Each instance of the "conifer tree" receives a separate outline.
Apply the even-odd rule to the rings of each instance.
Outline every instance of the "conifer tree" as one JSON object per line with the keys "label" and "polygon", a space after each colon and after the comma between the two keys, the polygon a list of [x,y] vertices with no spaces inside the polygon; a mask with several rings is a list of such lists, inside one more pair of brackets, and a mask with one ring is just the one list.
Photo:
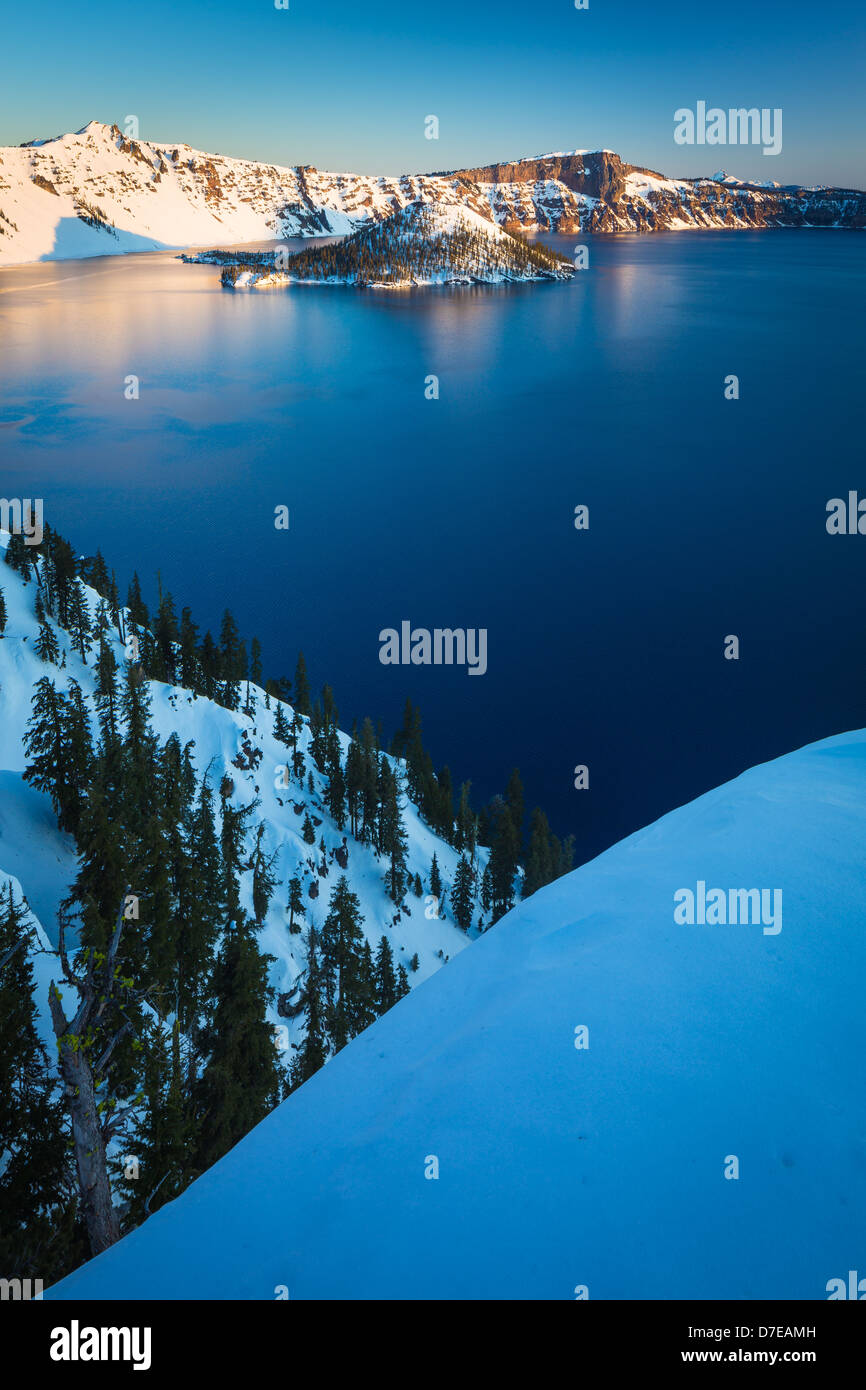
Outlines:
{"label": "conifer tree", "polygon": [[240,897],[240,887],[239,876],[242,870],[242,854],[248,819],[259,806],[258,799],[245,808],[232,807],[229,800],[231,782],[228,787],[221,787],[222,813],[222,822],[220,839],[222,856],[223,884],[223,898],[226,905],[226,916],[230,923],[239,922],[241,918],[239,907]]}
{"label": "conifer tree", "polygon": [[21,532],[13,531],[5,551],[5,563],[14,571],[20,574],[27,582],[32,576],[33,558]]}
{"label": "conifer tree", "polygon": [[442,880],[436,853],[434,851],[430,873],[430,884],[431,894],[438,899],[442,894]]}
{"label": "conifer tree", "polygon": [[346,816],[345,783],[340,757],[339,744],[335,735],[332,745],[329,740],[328,759],[326,767],[328,778],[328,783],[325,794],[326,804],[335,823],[340,830],[344,828]]}
{"label": "conifer tree", "polygon": [[289,928],[291,933],[300,933],[300,927],[295,927],[295,914],[303,915],[304,909],[301,880],[298,876],[293,876],[289,882],[288,889],[288,908],[290,916]]}
{"label": "conifer tree", "polygon": [[126,953],[133,977],[150,987],[156,1006],[163,1015],[174,1006],[176,995],[177,935],[179,928],[169,874],[169,842],[162,819],[156,812],[145,816],[141,834],[128,860],[132,865],[132,875],[140,894],[140,916],[134,930],[128,930],[126,938]]}
{"label": "conifer tree", "polygon": [[474,861],[477,837],[477,824],[476,819],[472,811],[469,798],[471,786],[471,782],[465,782],[461,785],[455,830],[455,846],[461,850],[469,850],[470,863]]}
{"label": "conifer tree", "polygon": [[105,951],[112,934],[118,903],[123,897],[129,874],[121,827],[117,816],[112,813],[110,792],[106,787],[99,768],[83,808],[79,832],[80,850],[78,871],[68,899],[68,905],[75,908],[79,917],[81,942],[83,946]]}
{"label": "conifer tree", "polygon": [[522,783],[518,769],[514,767],[508,782],[505,795],[505,801],[511,816],[513,827],[516,834],[519,854],[522,843],[524,812],[524,795]]}
{"label": "conifer tree", "polygon": [[200,1009],[205,982],[212,967],[215,944],[224,919],[226,906],[220,847],[215,824],[213,797],[209,782],[206,776],[199,785],[197,798],[186,812],[183,829],[185,850],[178,886],[178,918],[180,925],[178,948],[179,1007],[183,1027],[188,1030]]}
{"label": "conifer tree", "polygon": [[311,712],[310,688],[306,668],[305,660],[302,652],[300,651],[297,662],[293,687],[294,693],[293,704],[295,709],[302,715],[309,716]]}
{"label": "conifer tree", "polygon": [[106,563],[101,551],[97,550],[95,557],[87,557],[81,562],[80,569],[81,577],[102,597],[108,598],[110,591],[110,582]]}
{"label": "conifer tree", "polygon": [[386,1012],[397,1000],[397,981],[394,966],[393,952],[385,935],[380,938],[375,961],[375,986],[376,1006],[379,1014]]}
{"label": "conifer tree", "polygon": [[556,877],[560,877],[571,872],[574,866],[575,837],[570,833],[561,844],[557,862],[557,872]]}
{"label": "conifer tree", "polygon": [[364,985],[362,955],[364,942],[359,900],[350,889],[345,875],[341,875],[332,891],[328,912],[321,935],[321,957],[323,973],[327,982],[329,1030],[335,1051],[339,1051],[358,1030],[357,1021],[363,1010]]}
{"label": "conifer tree", "polygon": [[453,790],[450,770],[446,765],[438,776],[436,788],[436,801],[435,824],[439,832],[449,843],[453,842],[454,834],[454,821]]}
{"label": "conifer tree", "polygon": [[188,607],[183,607],[181,615],[179,664],[180,662],[180,684],[197,694],[202,693],[201,673],[198,652],[198,629],[192,618],[191,611]]}
{"label": "conifer tree", "polygon": [[489,863],[491,904],[494,923],[510,909],[514,901],[514,885],[517,868],[519,849],[519,839],[509,808],[504,805],[499,809]]}
{"label": "conifer tree", "polygon": [[375,1020],[379,1012],[377,1008],[375,967],[369,942],[365,939],[361,947],[358,965],[358,972],[355,997],[351,1002],[352,1009],[351,1018],[351,1036],[357,1036]]}
{"label": "conifer tree", "polygon": [[282,704],[277,703],[274,720],[273,733],[275,739],[288,747],[291,746],[291,735],[288,723],[284,714]]}
{"label": "conifer tree", "polygon": [[138,628],[143,630],[149,627],[150,621],[148,610],[142,598],[139,577],[134,572],[128,590],[126,606],[129,612],[130,621]]}
{"label": "conifer tree", "polygon": [[213,1003],[200,1044],[207,1060],[196,1090],[199,1133],[196,1155],[197,1166],[203,1170],[218,1160],[269,1112],[279,1099],[281,1079],[273,1033],[265,1015],[271,995],[267,977],[269,957],[260,954],[249,923],[244,920],[228,930],[214,966],[208,992]]}
{"label": "conifer tree", "polygon": [[115,742],[118,737],[118,724],[119,698],[117,680],[117,663],[111,646],[104,633],[100,636],[99,651],[95,671],[95,702],[103,741]]}
{"label": "conifer tree", "polygon": [[57,638],[50,623],[46,620],[40,627],[34,648],[39,659],[45,663],[57,665],[60,653]]}
{"label": "conifer tree", "polygon": [[321,700],[324,723],[326,730],[335,729],[338,723],[339,716],[332,687],[326,682],[323,687]]}
{"label": "conifer tree", "polygon": [[241,647],[237,626],[231,612],[226,608],[223,617],[220,630],[220,658],[223,680],[220,698],[225,707],[231,710],[237,709],[239,704],[239,687],[241,676]]}
{"label": "conifer tree", "polygon": [[115,574],[112,570],[109,586],[108,597],[109,609],[112,621],[117,630],[119,639],[125,643],[125,634],[123,616],[120,606],[118,588]]}
{"label": "conifer tree", "polygon": [[221,673],[221,666],[220,655],[211,633],[207,631],[202,641],[200,653],[200,661],[202,684],[202,693],[209,699],[216,699]]}
{"label": "conifer tree", "polygon": [[317,699],[313,707],[310,718],[311,739],[309,749],[315,765],[320,772],[325,772],[327,747],[326,740],[327,729],[321,704]]}
{"label": "conifer tree", "polygon": [[345,772],[345,785],[346,801],[351,834],[356,838],[358,834],[363,780],[363,766],[361,752],[357,739],[353,736],[348,747]]}
{"label": "conifer tree", "polygon": [[318,956],[318,939],[315,930],[310,926],[306,939],[307,965],[304,998],[306,1025],[305,1036],[292,1064],[290,1080],[291,1088],[295,1089],[321,1068],[327,1058],[327,1042],[325,1020],[324,982]]}
{"label": "conifer tree", "polygon": [[301,787],[303,785],[306,768],[303,754],[300,747],[299,739],[303,726],[300,716],[294,710],[291,724],[290,745],[292,749],[292,773]]}
{"label": "conifer tree", "polygon": [[159,601],[154,626],[155,652],[154,678],[174,684],[177,678],[176,650],[180,637],[173,598],[169,592],[163,592],[160,581],[159,588]]}
{"label": "conifer tree", "polygon": [[270,856],[266,854],[263,845],[265,826],[262,822],[257,831],[256,845],[253,857],[253,870],[252,893],[254,916],[257,926],[261,926],[264,922],[278,878],[273,869],[279,852],[276,848]]}
{"label": "conifer tree", "polygon": [[250,667],[249,676],[251,681],[258,686],[262,685],[263,672],[262,663],[262,649],[260,641],[257,637],[253,637],[251,642],[250,655]]}
{"label": "conifer tree", "polygon": [[251,701],[249,675],[249,664],[246,645],[244,641],[240,641],[238,652],[237,672],[239,699],[243,690],[243,712],[249,717],[254,717],[255,711]]}
{"label": "conifer tree", "polygon": [[378,849],[389,856],[390,864],[386,878],[389,894],[396,905],[402,900],[405,887],[407,838],[404,830],[399,804],[399,792],[397,780],[387,758],[383,757],[380,764],[379,783],[379,798],[380,802],[378,822],[379,834]]}
{"label": "conifer tree", "polygon": [[149,692],[145,682],[141,680],[135,666],[127,664],[120,696],[120,712],[124,728],[123,745],[123,773],[121,799],[121,812],[127,833],[134,839],[141,831],[150,809],[157,804],[157,742],[150,724],[151,704]]}
{"label": "conifer tree", "polygon": [[77,837],[87,790],[92,775],[94,756],[89,713],[86,707],[82,690],[77,681],[71,678],[68,685],[66,697],[62,704],[63,739],[66,768],[67,795],[64,811],[64,827]]}
{"label": "conifer tree", "polygon": [[7,615],[7,610],[4,595],[2,589],[0,589],[0,636],[5,632],[8,620]]}
{"label": "conifer tree", "polygon": [[79,796],[74,784],[69,752],[69,744],[65,726],[66,703],[63,695],[57,692],[52,681],[46,676],[36,683],[32,705],[33,712],[24,737],[24,746],[29,762],[23,778],[50,796],[61,829],[71,831],[76,820]]}
{"label": "conifer tree", "polygon": [[379,802],[379,758],[375,732],[369,718],[364,718],[360,739],[361,761],[361,786],[360,790],[361,812],[361,832],[360,837],[363,843],[375,843]]}
{"label": "conifer tree", "polygon": [[490,912],[492,901],[492,886],[490,865],[488,861],[483,871],[481,885],[481,901],[484,912]]}
{"label": "conifer tree", "polygon": [[151,1022],[148,1029],[142,1090],[144,1102],[135,1140],[139,1170],[134,1179],[120,1182],[129,1202],[127,1217],[130,1225],[136,1225],[180,1194],[196,1174],[191,1167],[194,1118],[190,1112],[181,1055],[180,1025],[176,1019],[169,1030],[158,1020]]}
{"label": "conifer tree", "polygon": [[458,924],[464,931],[468,931],[472,923],[473,895],[473,871],[465,855],[461,855],[456,872],[451,895],[455,918]]}
{"label": "conifer tree", "polygon": [[523,892],[524,899],[528,897],[555,877],[555,868],[552,861],[550,828],[546,816],[537,806],[531,814],[529,844],[527,853]]}
{"label": "conifer tree", "polygon": [[393,756],[403,759],[407,757],[407,750],[416,738],[420,736],[420,716],[408,697],[404,707],[403,722],[401,728],[396,732],[392,740],[390,751]]}
{"label": "conifer tree", "polygon": [[309,814],[305,813],[302,828],[302,837],[305,843],[310,844],[315,844],[315,833],[311,820],[310,822]]}
{"label": "conifer tree", "polygon": [[80,580],[76,577],[70,582],[69,591],[67,629],[72,639],[73,646],[83,661],[87,659],[91,635],[91,628],[86,597]]}
{"label": "conifer tree", "polygon": [[169,871],[173,894],[177,896],[183,871],[186,851],[183,834],[183,825],[189,814],[197,794],[197,780],[191,754],[195,745],[193,739],[182,749],[177,733],[172,733],[157,756],[157,779],[159,804],[156,808],[163,821],[168,845]]}

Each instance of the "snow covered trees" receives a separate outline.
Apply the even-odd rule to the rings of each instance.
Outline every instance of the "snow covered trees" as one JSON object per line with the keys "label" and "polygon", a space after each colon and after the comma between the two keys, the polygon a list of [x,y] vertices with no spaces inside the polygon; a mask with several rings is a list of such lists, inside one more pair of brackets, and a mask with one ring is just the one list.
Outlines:
{"label": "snow covered trees", "polygon": [[566,279],[575,272],[572,261],[540,243],[532,243],[497,226],[469,208],[417,201],[397,210],[381,222],[369,222],[341,241],[292,254],[283,264],[277,264],[272,253],[212,251],[206,257],[211,263],[222,264],[221,283],[233,288],[243,270],[255,277],[281,275],[307,281],[325,281],[332,279],[360,286],[478,280],[483,282],[545,278]]}
{"label": "snow covered trees", "polygon": [[81,689],[74,680],[69,681],[68,693],[58,692],[49,677],[43,677],[35,687],[32,715],[25,738],[25,751],[31,759],[23,778],[50,796],[61,828],[73,833],[77,830],[82,812],[84,792],[90,777],[93,754],[89,722],[83,703]]}

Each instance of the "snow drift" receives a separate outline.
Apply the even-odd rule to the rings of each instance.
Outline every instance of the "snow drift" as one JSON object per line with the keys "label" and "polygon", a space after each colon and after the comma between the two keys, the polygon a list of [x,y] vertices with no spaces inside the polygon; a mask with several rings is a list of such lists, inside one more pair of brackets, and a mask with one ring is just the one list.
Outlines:
{"label": "snow drift", "polygon": [[[866,818],[866,730],[833,737],[759,767],[669,815],[537,894],[355,1040],[180,1197],[117,1245],[57,1285],[47,1297],[105,1299],[439,1298],[825,1299],[828,1282],[863,1264],[866,1227],[866,1132],[862,1078],[862,986],[866,949],[863,895]],[[726,890],[779,889],[784,903],[782,931],[768,935],[760,925],[681,925],[674,919],[676,893],[701,883]]]}

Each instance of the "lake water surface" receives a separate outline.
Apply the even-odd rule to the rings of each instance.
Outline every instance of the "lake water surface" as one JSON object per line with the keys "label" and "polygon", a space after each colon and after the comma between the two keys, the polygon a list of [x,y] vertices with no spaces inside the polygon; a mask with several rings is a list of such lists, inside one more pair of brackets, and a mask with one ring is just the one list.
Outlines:
{"label": "lake water surface", "polygon": [[[523,771],[529,805],[542,804],[558,833],[575,832],[580,860],[752,764],[866,721],[866,536],[827,536],[826,500],[866,488],[863,413],[864,236],[839,230],[679,233],[590,239],[590,266],[569,284],[399,292],[310,287],[248,294],[221,290],[218,271],[164,253],[0,270],[0,493],[44,498],[47,519],[87,553],[100,547],[124,586],[136,567],[152,602],[157,569],[178,603],[215,630],[228,604],[246,637],[260,636],[268,672],[291,674],[300,647],[315,685],[334,685],[343,726],[368,712],[392,733],[407,695],[421,706],[428,746],[481,800],[502,787],[513,764]],[[378,632],[406,620],[423,627],[487,628],[489,671],[381,666]],[[590,791],[572,789],[575,764],[589,764]],[[740,661],[723,659],[726,635],[740,636]],[[274,530],[274,507],[290,507],[290,531]],[[740,400],[723,399],[726,375],[739,376]],[[589,530],[573,528],[576,505],[589,506]],[[125,377],[140,378],[140,400],[124,399]],[[425,378],[439,377],[439,400],[425,399]],[[549,238],[569,252],[576,238]]]}

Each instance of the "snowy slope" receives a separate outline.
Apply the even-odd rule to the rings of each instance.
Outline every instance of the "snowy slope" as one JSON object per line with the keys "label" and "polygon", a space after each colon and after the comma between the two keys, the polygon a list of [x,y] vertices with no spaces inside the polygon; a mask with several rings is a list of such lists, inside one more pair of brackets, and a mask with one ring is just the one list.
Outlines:
{"label": "snowy slope", "polygon": [[[118,129],[92,121],[81,130],[30,146],[0,148],[0,265],[39,260],[69,259],[167,247],[257,241],[283,236],[345,234],[369,220],[380,220],[419,197],[431,202],[473,203],[490,216],[485,200],[458,186],[456,178],[417,176],[377,177],[321,172],[308,166],[286,168],[197,151],[184,144],[159,145],[126,139]],[[90,208],[102,214],[108,227],[93,227],[81,220],[80,210]]]}
{"label": "snowy slope", "polygon": [[[254,719],[168,684],[149,682],[153,727],[162,743],[175,732],[183,745],[194,739],[193,762],[200,777],[209,767],[211,786],[216,789],[225,773],[234,781],[233,805],[249,805],[257,796],[262,804],[249,823],[246,847],[251,856],[259,823],[267,825],[264,846],[268,854],[277,849],[277,887],[257,943],[262,951],[276,957],[269,979],[278,994],[291,994],[306,966],[303,935],[290,934],[286,884],[295,873],[301,878],[305,909],[299,925],[322,927],[332,889],[342,871],[335,852],[347,855],[345,872],[351,889],[358,895],[366,933],[374,952],[383,934],[389,939],[396,965],[420,958],[417,972],[409,972],[410,986],[421,982],[466,946],[470,938],[451,920],[447,890],[454,880],[459,854],[426,826],[413,804],[403,797],[408,871],[421,876],[425,895],[419,898],[409,889],[402,912],[388,896],[383,878],[389,864],[335,825],[324,803],[325,780],[317,771],[309,753],[310,731],[306,725],[299,741],[314,781],[314,793],[292,779],[288,788],[275,785],[290,752],[272,736],[277,700],[266,710],[263,691],[252,685],[257,711]],[[45,936],[56,944],[58,907],[78,871],[73,840],[58,830],[50,800],[21,779],[26,763],[23,743],[35,683],[47,674],[61,690],[73,676],[87,697],[94,691],[94,670],[82,663],[65,632],[56,628],[66,669],[42,663],[33,649],[38,630],[33,611],[35,588],[0,561],[0,584],[9,614],[5,634],[0,637],[0,889],[11,876],[18,882]],[[443,917],[430,917],[429,874],[435,852],[447,891]],[[280,1016],[276,999],[270,1021],[288,1028],[288,1043],[300,1041],[305,1019]],[[241,875],[241,906],[252,915],[252,873]],[[301,827],[308,811],[315,827],[316,844],[305,844]],[[321,874],[320,838],[325,841],[327,876]],[[125,661],[122,645],[116,641],[113,650],[120,666]],[[91,610],[95,611],[99,596],[87,589]],[[40,989],[37,1004],[46,1009],[47,992]],[[489,851],[479,848],[478,861],[483,868]],[[0,531],[0,555],[9,537]],[[291,721],[291,706],[283,704],[285,718]],[[340,735],[344,759],[348,736]],[[290,1063],[293,1054],[287,1047],[283,1058]],[[93,732],[98,729],[91,699]],[[236,759],[253,767],[237,767]]]}
{"label": "snowy slope", "polygon": [[866,197],[856,190],[763,188],[732,180],[670,179],[626,163],[610,151],[577,151],[437,174],[376,176],[320,171],[311,166],[284,167],[194,150],[185,144],[161,144],[125,137],[118,127],[91,121],[81,130],[18,147],[0,147],[0,266],[43,260],[70,259],[173,247],[220,245],[292,236],[347,234],[369,222],[378,222],[412,202],[466,207],[500,224],[574,232],[781,225],[866,226]]}
{"label": "snowy slope", "polygon": [[[828,1281],[862,1265],[866,1224],[866,1119],[862,1078],[862,998],[866,945],[866,730],[834,737],[757,768],[673,813],[533,897],[336,1057],[179,1198],[116,1246],[63,1281],[48,1296],[59,1298],[271,1298],[285,1285],[291,1298],[573,1298],[580,1285],[594,1298],[824,1299]],[[782,927],[681,925],[674,921],[674,894],[703,880],[709,887],[782,889]],[[589,1048],[575,1047],[575,1029],[589,1028]],[[739,1179],[724,1178],[731,1155],[739,1159]],[[424,1178],[433,1155],[439,1159],[439,1179]]]}

